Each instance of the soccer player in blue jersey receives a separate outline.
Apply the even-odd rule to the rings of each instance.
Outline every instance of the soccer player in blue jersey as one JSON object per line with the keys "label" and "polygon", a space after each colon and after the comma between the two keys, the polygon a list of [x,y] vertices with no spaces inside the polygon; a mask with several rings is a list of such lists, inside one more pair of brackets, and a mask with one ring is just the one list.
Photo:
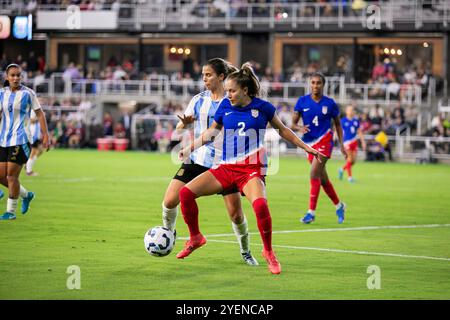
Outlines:
{"label": "soccer player in blue jersey", "polygon": [[26,164],[26,172],[27,176],[37,176],[37,173],[33,171],[34,165],[38,157],[42,155],[44,149],[42,146],[42,139],[41,128],[38,120],[34,111],[31,111],[30,120],[30,131],[32,136],[31,145],[31,153],[29,158]]}
{"label": "soccer player in blue jersey", "polygon": [[[197,137],[211,125],[218,107],[225,95],[223,82],[227,75],[237,69],[226,61],[220,58],[212,58],[202,67],[202,75],[204,84],[207,90],[200,93],[192,98],[182,117],[177,125],[177,130],[181,130],[187,128],[193,123],[194,129],[194,137]],[[179,192],[182,187],[199,175],[208,170],[221,158],[221,144],[209,144],[200,148],[191,154],[190,159],[184,163],[173,178],[168,187],[165,194],[162,206],[163,225],[171,230],[175,230],[179,200]],[[229,216],[232,221],[232,227],[239,243],[242,259],[249,265],[254,266],[259,265],[257,261],[252,255],[250,251],[248,226],[246,217],[242,210],[240,196],[237,188],[232,188],[222,192],[223,197]]]}
{"label": "soccer player in blue jersey", "polygon": [[[325,77],[319,73],[315,73],[310,78],[311,94],[303,96],[299,98],[294,109],[293,122],[292,128],[303,133],[303,141],[324,155],[320,157],[321,162],[309,155],[308,159],[311,164],[310,179],[310,200],[309,209],[301,220],[302,223],[309,224],[315,220],[315,212],[321,186],[332,201],[336,208],[336,214],[338,218],[338,223],[344,223],[345,204],[340,201],[328,176],[326,169],[326,162],[331,156],[333,145],[332,121],[334,123],[341,149],[342,154],[346,157],[346,152],[342,142],[343,136],[339,115],[339,109],[334,100],[323,95],[323,90],[325,82]],[[301,117],[303,121],[303,127],[297,125]]]}
{"label": "soccer player in blue jersey", "polygon": [[281,122],[275,111],[275,107],[267,101],[257,98],[260,94],[260,84],[250,65],[246,63],[237,71],[228,76],[225,82],[225,89],[228,97],[222,101],[215,115],[211,126],[189,145],[180,151],[180,158],[185,158],[201,146],[212,141],[223,128],[223,151],[221,164],[205,172],[184,186],[180,191],[181,208],[184,220],[189,228],[190,238],[185,244],[184,249],[177,254],[177,258],[182,259],[189,255],[196,249],[206,244],[206,239],[200,232],[198,221],[198,207],[195,199],[199,197],[213,194],[237,187],[242,194],[249,200],[255,213],[258,227],[264,246],[262,253],[268,264],[269,271],[274,274],[281,273],[281,267],[272,248],[272,221],[266,197],[265,184],[264,178],[266,173],[267,161],[264,148],[264,140],[265,132],[268,122],[274,128],[279,130],[280,136],[318,158],[319,152],[309,147]]}
{"label": "soccer player in blue jersey", "polygon": [[348,181],[353,183],[354,181],[352,174],[352,166],[356,163],[358,147],[358,137],[361,142],[362,148],[365,152],[366,148],[366,145],[359,121],[355,114],[353,106],[351,105],[346,107],[346,116],[341,119],[341,125],[343,129],[343,142],[348,156],[346,160],[346,164],[338,170],[338,176],[341,181],[343,178],[344,171],[347,171],[348,175]]}
{"label": "soccer player in blue jersey", "polygon": [[34,91],[26,87],[21,84],[21,67],[15,64],[11,64],[6,67],[5,73],[6,75],[6,80],[2,89],[0,89],[0,106],[1,110],[0,135],[0,181],[4,186],[8,187],[9,195],[6,212],[0,216],[0,220],[12,220],[16,218],[15,212],[17,208],[19,194],[22,198],[22,206],[21,210],[24,215],[28,210],[30,202],[34,197],[34,193],[28,191],[20,185],[19,176],[23,166],[27,161],[31,150],[30,146],[31,136],[29,125],[30,109],[34,110],[42,128],[43,145],[48,150],[49,139],[45,115],[41,107]]}

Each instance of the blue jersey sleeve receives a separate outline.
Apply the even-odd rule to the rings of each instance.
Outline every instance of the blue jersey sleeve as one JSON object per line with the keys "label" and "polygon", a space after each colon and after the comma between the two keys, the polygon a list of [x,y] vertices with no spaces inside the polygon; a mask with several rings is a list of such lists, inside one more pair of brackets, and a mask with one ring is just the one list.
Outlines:
{"label": "blue jersey sleeve", "polygon": [[303,97],[300,97],[297,101],[296,106],[295,104],[294,111],[295,111],[301,114],[302,114]]}
{"label": "blue jersey sleeve", "polygon": [[214,116],[214,121],[219,124],[222,125],[223,125],[223,121],[224,111],[226,107],[226,99],[223,99],[218,108]]}
{"label": "blue jersey sleeve", "polygon": [[263,111],[266,115],[267,120],[270,122],[273,118],[275,114],[276,110],[276,108],[269,102],[267,102],[264,106]]}

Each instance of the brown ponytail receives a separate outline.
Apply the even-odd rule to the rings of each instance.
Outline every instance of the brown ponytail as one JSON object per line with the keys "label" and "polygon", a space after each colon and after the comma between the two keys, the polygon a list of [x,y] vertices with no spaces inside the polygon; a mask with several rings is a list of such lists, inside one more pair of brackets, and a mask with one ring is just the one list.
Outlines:
{"label": "brown ponytail", "polygon": [[250,63],[247,62],[242,65],[240,69],[230,74],[227,78],[233,80],[242,88],[248,88],[248,94],[251,98],[260,96],[261,92],[261,89],[259,81]]}

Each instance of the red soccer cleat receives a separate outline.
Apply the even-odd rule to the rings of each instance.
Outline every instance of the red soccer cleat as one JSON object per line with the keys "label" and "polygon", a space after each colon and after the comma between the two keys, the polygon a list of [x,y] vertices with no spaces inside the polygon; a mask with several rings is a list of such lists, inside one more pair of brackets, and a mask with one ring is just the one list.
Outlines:
{"label": "red soccer cleat", "polygon": [[201,234],[200,234],[189,240],[185,242],[185,246],[183,250],[179,252],[176,256],[178,259],[182,259],[188,256],[195,250],[206,244],[207,241],[205,237]]}
{"label": "red soccer cleat", "polygon": [[272,251],[267,251],[264,249],[263,248],[262,255],[266,260],[268,264],[269,271],[273,274],[280,274],[281,272],[281,266],[274,253],[272,249]]}

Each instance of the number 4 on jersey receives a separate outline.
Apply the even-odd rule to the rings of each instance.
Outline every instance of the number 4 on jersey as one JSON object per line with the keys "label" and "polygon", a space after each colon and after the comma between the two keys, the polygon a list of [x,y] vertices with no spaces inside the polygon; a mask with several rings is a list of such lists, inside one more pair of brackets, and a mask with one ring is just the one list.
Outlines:
{"label": "number 4 on jersey", "polygon": [[316,126],[319,126],[318,116],[315,116],[313,120],[312,119],[312,123]]}

